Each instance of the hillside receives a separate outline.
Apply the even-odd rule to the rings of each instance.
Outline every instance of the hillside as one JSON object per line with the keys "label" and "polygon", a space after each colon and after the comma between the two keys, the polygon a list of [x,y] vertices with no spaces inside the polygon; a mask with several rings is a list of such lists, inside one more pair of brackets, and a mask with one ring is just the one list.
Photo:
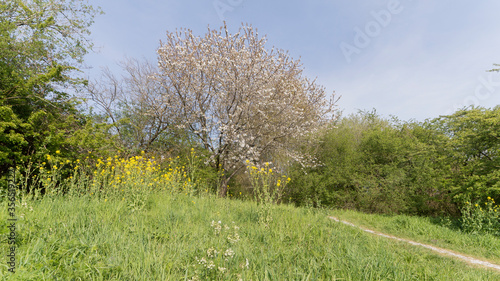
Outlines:
{"label": "hillside", "polygon": [[[9,280],[195,280],[270,280],[499,280],[500,273],[470,266],[462,262],[435,254],[427,250],[374,236],[352,227],[328,219],[329,213],[380,224],[386,217],[362,215],[358,213],[299,208],[283,205],[269,208],[266,223],[261,220],[263,209],[253,202],[215,198],[210,196],[196,197],[159,192],[150,195],[143,210],[130,209],[126,200],[67,196],[49,196],[37,201],[22,201],[16,210],[19,217],[17,233],[18,244],[16,273]],[[479,255],[499,261],[498,246],[481,244],[489,240],[483,239],[461,247],[478,250]],[[429,232],[454,234],[455,240],[448,239],[449,244],[461,244],[460,233],[452,230],[434,231],[438,227],[422,219],[419,223],[418,236]],[[12,275],[6,269],[6,255],[0,258],[2,280]],[[6,212],[1,212],[2,241],[6,241]],[[500,243],[497,238],[490,238],[489,243]],[[6,252],[8,244],[2,243],[2,252]],[[406,225],[415,225],[409,218]],[[399,232],[394,228],[384,229]],[[403,224],[401,216],[397,221]],[[1,207],[7,209],[6,202]]]}

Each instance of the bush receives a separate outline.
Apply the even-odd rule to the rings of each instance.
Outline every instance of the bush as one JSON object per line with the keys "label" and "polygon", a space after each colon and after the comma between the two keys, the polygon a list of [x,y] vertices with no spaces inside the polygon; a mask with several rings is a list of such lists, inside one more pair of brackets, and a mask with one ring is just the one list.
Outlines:
{"label": "bush", "polygon": [[462,225],[462,229],[466,232],[471,233],[490,234],[500,236],[500,206],[496,205],[495,200],[488,196],[486,201],[484,204],[478,203],[473,203],[469,201],[465,201],[463,205],[461,221]]}
{"label": "bush", "polygon": [[362,112],[341,120],[335,127],[322,132],[314,152],[320,164],[316,167],[310,168],[294,167],[291,172],[290,199],[298,205],[306,205],[356,209],[362,211],[380,213],[400,213],[425,215],[449,212],[451,199],[441,183],[441,175],[447,171],[436,164],[435,145],[422,139],[429,132],[421,124],[400,122],[396,120],[387,120],[380,117],[374,112]]}

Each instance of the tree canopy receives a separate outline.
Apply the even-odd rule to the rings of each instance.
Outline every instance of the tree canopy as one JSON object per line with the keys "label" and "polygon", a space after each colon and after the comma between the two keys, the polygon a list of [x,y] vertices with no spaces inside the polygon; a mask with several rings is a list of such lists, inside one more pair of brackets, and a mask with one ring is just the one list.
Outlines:
{"label": "tree canopy", "polygon": [[0,156],[1,170],[5,171],[7,166],[18,163],[51,150],[62,149],[55,147],[64,143],[70,131],[83,124],[83,120],[77,108],[78,102],[71,93],[81,89],[85,81],[77,76],[78,68],[83,61],[83,56],[92,49],[89,27],[100,10],[88,5],[86,1],[72,0],[7,0],[0,3],[0,142],[2,149]]}
{"label": "tree canopy", "polygon": [[75,72],[79,64],[83,62],[83,56],[91,50],[92,44],[88,36],[90,34],[89,27],[100,10],[96,9],[82,1],[71,0],[43,1],[18,1],[10,0],[0,5],[0,32],[2,36],[0,40],[1,55],[0,60],[0,101],[2,105],[11,106],[15,113],[25,121],[33,111],[42,109],[54,112],[60,112],[71,108],[70,96],[67,92],[67,86],[80,84],[84,81],[76,77]]}

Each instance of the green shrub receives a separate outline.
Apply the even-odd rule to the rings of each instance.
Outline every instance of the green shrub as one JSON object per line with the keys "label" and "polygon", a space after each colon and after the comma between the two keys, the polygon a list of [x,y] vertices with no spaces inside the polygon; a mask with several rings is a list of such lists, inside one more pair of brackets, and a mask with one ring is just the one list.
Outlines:
{"label": "green shrub", "polygon": [[496,205],[495,200],[488,196],[486,201],[484,204],[467,201],[464,202],[462,210],[462,216],[461,218],[462,228],[465,232],[472,233],[490,234],[500,236],[500,206]]}
{"label": "green shrub", "polygon": [[424,135],[426,129],[416,123],[403,123],[396,120],[387,120],[380,117],[373,112],[363,112],[343,119],[335,127],[322,132],[316,148],[311,150],[321,164],[311,168],[294,167],[290,173],[293,180],[290,186],[291,192],[286,196],[298,205],[306,205],[356,209],[368,212],[383,213],[434,214],[442,212],[451,199],[441,187],[440,178],[443,172],[434,163],[434,145],[422,141],[416,134]]}

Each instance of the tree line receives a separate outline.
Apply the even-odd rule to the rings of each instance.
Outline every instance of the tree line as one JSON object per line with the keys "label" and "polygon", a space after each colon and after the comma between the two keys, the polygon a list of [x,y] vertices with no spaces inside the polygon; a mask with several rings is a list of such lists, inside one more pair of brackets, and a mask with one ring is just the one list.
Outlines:
{"label": "tree line", "polygon": [[[133,155],[142,151],[159,159],[188,154],[193,147],[203,155],[203,172],[207,178],[213,178],[213,192],[226,197],[231,186],[245,194],[252,193],[245,167],[271,164],[280,172],[291,177],[282,201],[303,205],[351,208],[372,212],[435,215],[460,213],[460,202],[484,199],[487,195],[500,200],[499,138],[500,108],[472,108],[462,109],[451,115],[421,122],[408,122],[382,118],[373,111],[342,117],[337,107],[338,97],[304,75],[302,64],[282,49],[266,47],[266,38],[250,25],[243,25],[233,35],[225,25],[217,29],[208,28],[204,36],[198,36],[188,29],[169,31],[157,50],[158,61],[154,63],[130,59],[122,63],[125,75],[120,78],[105,70],[100,80],[91,81],[81,78],[84,56],[93,49],[89,28],[101,11],[81,1],[32,1],[10,0],[0,4],[0,170],[2,189],[6,188],[8,168],[18,166],[21,172],[34,163],[43,163],[45,155],[58,153],[60,159],[72,161],[88,153],[105,157],[116,154]],[[37,170],[29,170],[33,177]]]}
{"label": "tree line", "polygon": [[290,200],[298,204],[311,204],[315,206],[350,208],[371,212],[384,213],[399,213],[425,215],[458,215],[465,202],[484,202],[488,197],[500,199],[500,106],[491,109],[475,107],[458,110],[454,114],[420,122],[404,122],[394,118],[387,119],[381,117],[374,111],[362,112],[340,119],[335,127],[323,131],[315,147],[304,148],[311,150],[321,164],[316,167],[305,169],[295,165],[290,188]]}

